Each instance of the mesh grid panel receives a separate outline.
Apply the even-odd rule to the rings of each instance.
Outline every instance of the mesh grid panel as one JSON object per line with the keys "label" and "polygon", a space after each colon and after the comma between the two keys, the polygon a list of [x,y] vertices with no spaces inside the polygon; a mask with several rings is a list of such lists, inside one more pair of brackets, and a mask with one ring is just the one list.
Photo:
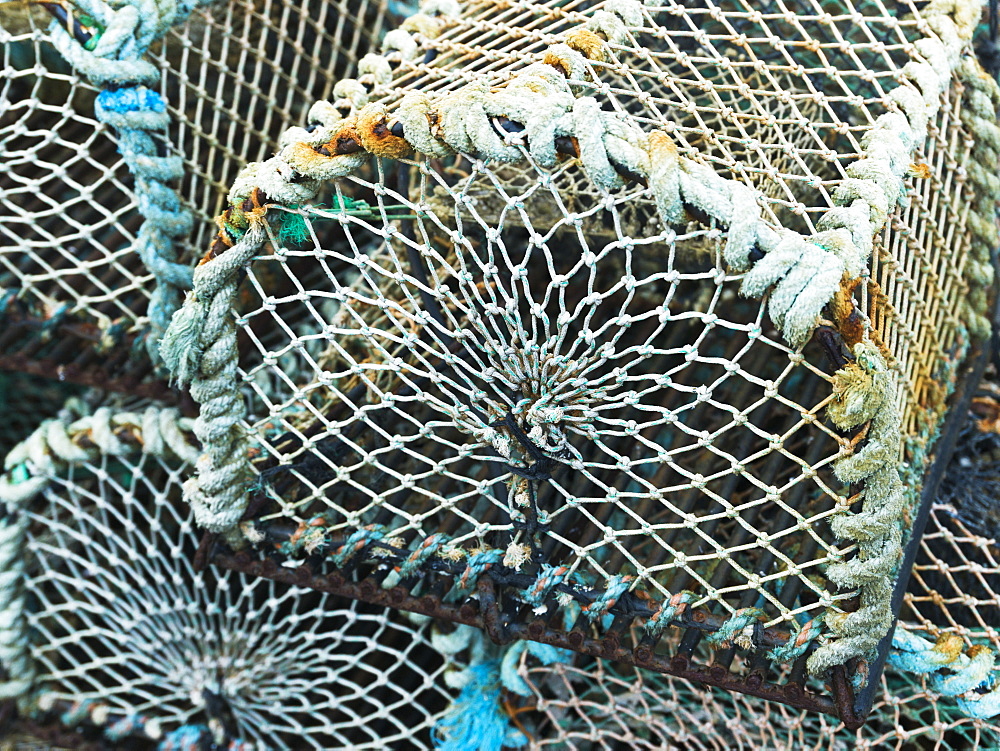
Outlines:
{"label": "mesh grid panel", "polygon": [[[887,667],[870,717],[864,728],[854,732],[821,715],[803,713],[736,694],[694,687],[686,681],[636,670],[627,671],[602,661],[573,666],[527,667],[526,674],[533,687],[538,710],[555,729],[537,738],[536,747],[594,749],[675,747],[697,749],[889,749],[902,750],[995,748],[1000,741],[998,721],[970,718],[955,706],[954,699],[937,693],[930,679]],[[959,634],[967,643],[1000,646],[999,617],[1000,558],[995,534],[984,536],[968,528],[954,502],[970,489],[983,489],[978,483],[994,476],[994,456],[982,450],[985,443],[997,446],[996,433],[984,434],[972,426],[963,437],[931,514],[906,595],[899,628],[918,633],[931,640],[945,633]],[[984,495],[987,510],[996,506],[996,495]],[[980,523],[988,514],[975,517]]]}
{"label": "mesh grid panel", "polygon": [[[4,165],[0,186],[6,198],[0,216],[0,289],[14,291],[35,317],[45,321],[60,311],[106,331],[114,322],[129,330],[146,311],[152,279],[132,250],[141,221],[132,179],[118,152],[114,131],[93,116],[96,90],[71,70],[48,41],[50,17],[37,5],[7,3],[0,19],[3,65],[0,75],[0,160]],[[287,5],[279,3],[221,2],[195,12],[188,22],[171,30],[150,57],[163,74],[158,88],[168,102],[172,123],[169,134],[170,148],[185,160],[185,175],[178,192],[195,217],[195,230],[178,251],[182,262],[193,262],[200,254],[235,172],[245,163],[273,152],[278,134],[301,119],[310,102],[330,95],[332,86],[380,37],[386,13],[383,3],[365,1]]]}
{"label": "mesh grid panel", "polygon": [[[157,722],[167,733],[192,723],[261,748],[428,748],[455,691],[440,646],[458,631],[372,602],[481,625],[495,641],[558,635],[578,653],[544,669],[522,659],[532,698],[501,691],[502,712],[535,748],[991,748],[997,725],[961,716],[926,680],[887,670],[868,727],[854,732],[832,719],[595,658],[649,654],[666,673],[712,661],[711,682],[729,671],[794,689],[774,698],[834,712],[827,694],[863,688],[868,663],[852,658],[845,673],[806,675],[806,658],[832,640],[829,625],[866,605],[856,588],[836,587],[827,570],[861,554],[830,527],[859,508],[867,483],[836,475],[838,463],[871,447],[874,420],[840,431],[831,418],[860,340],[887,363],[904,436],[886,450],[906,482],[906,505],[892,527],[906,536],[965,355],[977,346],[990,276],[984,237],[996,235],[994,142],[968,113],[993,108],[967,55],[931,98],[911,72],[928,59],[927,39],[940,31],[940,4],[800,0],[790,3],[549,0],[429,1],[404,26],[417,48],[395,47],[385,79],[370,58],[359,74],[387,114],[369,134],[339,81],[383,35],[387,4],[366,0],[309,0],[302,4],[245,1],[209,5],[169,32],[151,53],[171,115],[170,147],[186,164],[178,192],[197,219],[178,256],[193,265],[220,230],[202,272],[241,242],[230,220],[251,214],[268,239],[236,281],[232,399],[204,400],[199,465],[109,453],[58,473],[30,508],[27,579],[31,656],[39,671],[32,709],[43,722],[90,732],[98,714]],[[141,330],[153,281],[132,250],[143,217],[113,131],[92,116],[97,90],[73,73],[52,48],[38,7],[1,15],[0,124],[0,350],[17,345],[36,374],[86,348],[108,373],[143,355],[118,346],[123,332]],[[912,153],[864,270],[846,273],[803,343],[791,342],[772,293],[744,295],[746,274],[726,256],[733,227],[696,202],[667,222],[652,178],[614,162],[623,187],[597,186],[585,134],[553,136],[553,165],[540,165],[530,111],[490,116],[484,125],[512,151],[501,160],[475,153],[475,138],[443,155],[391,153],[322,181],[298,172],[281,187],[305,199],[259,201],[268,185],[229,205],[257,164],[343,116],[328,143],[310,147],[313,160],[365,150],[373,134],[410,139],[405,95],[426,94],[430,113],[444,95],[502,93],[539,60],[566,76],[574,100],[588,98],[627,129],[664,133],[681,157],[752,190],[766,231],[821,234],[888,114],[907,109],[892,97],[903,87],[922,95],[933,116]],[[999,646],[997,545],[957,491],[934,505],[898,626],[929,639],[955,633],[967,644]],[[198,539],[188,501],[213,449],[226,443],[225,405],[245,406],[236,453],[251,457],[254,477],[226,490],[250,496],[238,543],[232,530]],[[577,64],[558,46],[583,27],[597,32],[602,51]],[[676,599],[670,630],[649,627]],[[440,139],[450,125],[429,114],[427,127]],[[119,388],[139,394],[136,375]],[[366,602],[337,598],[346,587]]]}

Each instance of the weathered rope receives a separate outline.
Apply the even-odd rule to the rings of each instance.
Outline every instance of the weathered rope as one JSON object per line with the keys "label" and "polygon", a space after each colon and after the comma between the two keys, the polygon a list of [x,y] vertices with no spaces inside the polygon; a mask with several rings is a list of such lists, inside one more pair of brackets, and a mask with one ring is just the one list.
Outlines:
{"label": "weathered rope", "polygon": [[908,631],[897,628],[893,636],[893,651],[889,653],[888,661],[893,667],[906,672],[932,675],[931,688],[941,694],[958,698],[958,707],[970,717],[984,719],[1000,716],[1000,678],[996,670],[997,653],[986,645],[977,645],[966,650],[964,640],[956,634],[944,634],[933,644]]}
{"label": "weathered rope", "polygon": [[995,217],[997,204],[1000,200],[1000,177],[997,173],[997,166],[1000,162],[1000,128],[996,115],[1000,107],[1000,88],[995,79],[984,71],[972,56],[966,56],[956,72],[965,89],[962,100],[961,119],[973,136],[974,142],[967,167],[973,188],[971,192],[971,209],[967,214],[966,221],[973,239],[962,271],[970,289],[962,299],[963,320],[975,339],[984,341],[991,333],[991,324],[987,313],[989,292],[992,286],[995,273],[991,256],[992,251],[1000,247],[1000,234]]}
{"label": "weathered rope", "polygon": [[[519,696],[529,697],[532,689],[518,671],[519,663],[525,654],[536,658],[544,665],[571,661],[573,656],[571,651],[529,641],[517,641],[505,646],[498,646],[487,642],[479,630],[467,626],[460,626],[450,633],[434,632],[431,638],[432,645],[453,667],[445,675],[445,683],[461,692],[439,719],[434,728],[435,748],[439,751],[499,751],[503,748],[522,747],[528,743],[528,737],[513,724],[500,700],[504,689]],[[463,660],[458,656],[464,652],[468,656]]]}
{"label": "weathered rope", "polygon": [[863,483],[863,489],[851,502],[863,500],[861,512],[851,514],[846,507],[831,520],[831,528],[838,538],[857,543],[857,554],[851,561],[828,565],[826,576],[842,590],[858,590],[859,606],[855,612],[844,614],[831,609],[825,615],[825,623],[832,634],[809,658],[808,669],[814,675],[850,659],[870,653],[892,626],[891,594],[902,555],[903,519],[907,504],[898,469],[902,445],[901,414],[897,405],[893,377],[877,347],[866,340],[854,346],[855,360],[834,374],[834,399],[826,410],[835,427],[846,431],[869,423],[865,445],[851,455],[839,459],[834,466],[836,477],[848,485]]}
{"label": "weathered rope", "polygon": [[64,418],[47,420],[30,436],[10,451],[4,462],[4,474],[0,476],[0,624],[0,663],[6,672],[6,680],[0,681],[0,698],[25,697],[31,690],[36,670],[29,654],[30,647],[25,610],[24,574],[26,533],[28,524],[27,504],[48,485],[52,476],[66,466],[91,461],[100,456],[123,456],[140,452],[159,457],[177,457],[188,462],[195,461],[198,451],[191,443],[192,420],[181,417],[176,409],[147,408],[143,413],[117,412],[106,406],[78,419]]}
{"label": "weathered rope", "polygon": [[[365,560],[372,563],[386,563],[389,558],[398,561],[382,583],[382,588],[392,588],[402,579],[417,576],[433,562],[437,571],[450,570],[456,579],[449,599],[467,596],[482,575],[503,564],[504,550],[481,547],[469,552],[454,544],[442,532],[415,539],[408,547],[383,526],[370,525],[351,531],[329,526],[322,515],[301,522],[288,539],[274,545],[279,553],[294,558],[323,555],[340,568]],[[566,567],[542,564],[535,575],[517,584],[503,577],[505,585],[523,591],[523,600],[542,614],[553,595],[570,597],[568,605],[595,622],[612,613],[625,593],[635,586],[636,577],[625,575],[610,576],[601,589],[590,586],[578,576],[570,577]],[[759,608],[743,608],[733,612],[706,641],[710,646],[724,648],[734,643],[745,650],[757,648],[753,632],[767,617]],[[668,597],[657,605],[644,628],[652,636],[658,636],[673,621],[677,620],[697,597],[695,593],[686,590]],[[792,642],[773,649],[772,660],[792,661],[806,652],[820,634],[821,617],[799,627]],[[245,537],[259,545],[267,541],[266,526],[258,528],[255,522],[243,522],[240,526]]]}
{"label": "weathered rope", "polygon": [[150,332],[146,345],[154,360],[158,359],[158,345],[173,313],[182,303],[182,291],[192,287],[192,271],[177,261],[177,243],[191,233],[192,217],[171,184],[183,176],[183,158],[169,155],[168,129],[169,117],[163,97],[151,88],[159,79],[159,70],[144,58],[151,44],[175,24],[184,21],[197,6],[209,4],[210,0],[72,0],[76,12],[91,17],[102,31],[90,44],[83,45],[55,20],[50,27],[52,42],[73,68],[101,89],[95,104],[96,119],[116,129],[119,151],[133,177],[139,212],[145,218],[134,248],[155,280],[148,309]]}

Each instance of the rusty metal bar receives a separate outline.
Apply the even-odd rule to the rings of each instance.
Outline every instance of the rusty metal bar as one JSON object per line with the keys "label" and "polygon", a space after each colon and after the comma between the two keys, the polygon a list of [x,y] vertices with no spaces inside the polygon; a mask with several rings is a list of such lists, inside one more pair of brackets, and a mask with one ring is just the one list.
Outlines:
{"label": "rusty metal bar", "polygon": [[[0,322],[0,370],[15,371],[46,378],[176,404],[181,401],[181,395],[155,374],[152,364],[145,358],[132,359],[127,354],[135,344],[136,334],[126,334],[111,354],[98,352],[102,336],[100,328],[93,323],[67,322],[54,325],[48,320],[28,315],[14,309],[8,309]],[[86,358],[80,355],[89,351],[95,356]]]}
{"label": "rusty metal bar", "polygon": [[237,553],[219,549],[212,557],[212,562],[219,567],[288,584],[330,593],[384,607],[389,607],[481,629],[496,641],[530,640],[730,690],[808,710],[838,716],[838,707],[833,698],[815,693],[798,683],[780,685],[767,682],[759,672],[744,677],[731,673],[723,666],[703,665],[687,657],[657,655],[649,645],[640,645],[631,650],[615,635],[603,638],[595,638],[579,631],[568,632],[550,627],[545,621],[537,619],[528,623],[504,622],[496,595],[496,583],[487,575],[482,576],[479,585],[479,602],[468,600],[460,605],[447,603],[434,594],[415,596],[401,586],[385,589],[374,579],[367,577],[358,582],[350,581],[341,572],[317,573],[308,561],[290,569],[272,558],[258,559],[245,550]]}

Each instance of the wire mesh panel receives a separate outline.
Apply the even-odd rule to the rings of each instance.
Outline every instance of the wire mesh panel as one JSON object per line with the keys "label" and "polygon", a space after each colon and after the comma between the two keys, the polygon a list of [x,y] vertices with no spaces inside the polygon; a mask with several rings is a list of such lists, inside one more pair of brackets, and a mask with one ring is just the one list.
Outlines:
{"label": "wire mesh panel", "polygon": [[[127,157],[134,147],[120,128],[95,112],[102,89],[70,66],[53,43],[64,25],[90,49],[103,32],[97,20],[85,27],[86,8],[48,3],[4,3],[0,18],[3,65],[0,71],[0,189],[6,197],[0,215],[0,272],[3,366],[51,376],[60,365],[63,378],[129,391],[150,375],[149,358],[125,358],[137,333],[145,332],[147,309],[157,284],[137,252],[150,202],[155,205],[163,188],[137,187]],[[194,12],[188,21],[169,30],[148,55],[160,80],[149,86],[163,104],[165,127],[153,133],[162,157],[177,156],[182,179],[176,185],[186,229],[170,248],[178,263],[189,266],[200,253],[234,174],[245,163],[273,152],[278,133],[304,117],[304,102],[330,95],[333,83],[379,39],[386,11],[378,2],[303,4],[220,2]]]}
{"label": "wire mesh panel", "polygon": [[[820,715],[800,713],[727,693],[696,688],[687,682],[642,671],[624,670],[599,660],[591,664],[557,665],[546,668],[524,665],[521,669],[533,689],[537,748],[618,748],[621,744],[637,748],[680,747],[698,749],[990,749],[1000,744],[1000,725],[985,712],[976,717],[950,695],[944,675],[915,675],[903,665],[890,664],[880,681],[871,715],[863,730],[851,731]],[[999,620],[1000,555],[995,528],[989,527],[998,497],[990,484],[996,480],[996,400],[988,394],[978,398],[984,432],[971,420],[960,441],[933,508],[908,588],[897,628],[937,643],[957,637],[966,647],[1000,647]],[[974,497],[986,507],[969,515],[966,499]]]}
{"label": "wire mesh panel", "polygon": [[[356,102],[318,103],[308,128],[288,131],[276,158],[249,166],[234,183],[217,238],[197,274],[194,292],[167,336],[168,364],[204,406],[198,427],[206,449],[186,490],[200,521],[236,546],[235,521],[252,544],[309,559],[300,576],[343,592],[480,625],[499,640],[528,637],[830,712],[834,700],[802,688],[806,673],[827,680],[846,721],[874,646],[890,629],[892,585],[942,417],[968,347],[988,331],[989,248],[995,245],[995,87],[966,53],[978,12],[971,6],[712,5],[611,3],[426,4],[388,43],[399,52]],[[218,560],[277,579],[292,574],[225,552]],[[688,630],[670,653],[656,647],[668,623]],[[258,391],[247,418],[234,396],[245,383]],[[575,628],[555,625],[572,601],[583,609]],[[252,300],[236,296],[237,273],[253,258],[246,277]],[[712,672],[691,663],[708,645],[717,651]],[[236,332],[252,345],[236,378]],[[317,552],[342,573],[319,576]],[[235,328],[220,314],[236,304]]]}

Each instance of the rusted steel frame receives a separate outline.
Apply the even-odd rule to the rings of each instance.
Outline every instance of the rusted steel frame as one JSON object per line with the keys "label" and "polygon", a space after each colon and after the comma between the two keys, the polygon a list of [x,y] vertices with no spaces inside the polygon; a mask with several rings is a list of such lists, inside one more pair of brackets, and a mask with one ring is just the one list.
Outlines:
{"label": "rusted steel frame", "polygon": [[[153,374],[152,365],[146,360],[131,360],[128,355],[132,348],[136,334],[126,334],[114,349],[114,354],[104,355],[95,351],[103,335],[98,326],[90,323],[75,322],[59,324],[48,331],[47,320],[9,310],[0,321],[0,370],[16,371],[49,379],[152,399],[173,404],[180,400],[179,394],[161,379],[148,377]],[[54,348],[71,354],[59,357],[45,356],[34,358],[28,348],[39,350]],[[73,347],[65,346],[73,339]],[[50,340],[42,341],[47,333]]]}
{"label": "rusted steel frame", "polygon": [[830,697],[817,694],[798,684],[779,685],[768,683],[759,672],[745,677],[733,674],[723,667],[702,665],[681,655],[672,658],[656,655],[648,646],[631,650],[621,645],[617,634],[598,639],[579,631],[567,632],[550,628],[544,621],[536,620],[526,624],[514,622],[505,623],[496,598],[493,581],[487,574],[480,578],[479,601],[469,600],[459,606],[444,602],[436,595],[413,596],[402,586],[385,590],[373,579],[367,578],[359,582],[348,581],[341,573],[315,573],[307,561],[294,568],[283,566],[273,559],[256,559],[248,552],[233,553],[219,550],[211,561],[219,567],[288,584],[326,592],[380,606],[393,608],[482,629],[493,638],[501,641],[530,640],[726,689],[789,705],[798,708],[838,716],[837,705]]}
{"label": "rusted steel frame", "polygon": [[[686,608],[681,616],[671,622],[683,628],[691,628],[709,632],[717,631],[727,620],[727,616],[717,615],[698,608]],[[646,601],[627,591],[610,610],[614,614],[634,618],[651,618],[657,610]],[[535,578],[529,574],[505,571],[502,567],[495,567],[483,575],[500,585],[524,592],[534,583]],[[755,634],[755,642],[762,647],[784,646],[792,637],[787,630],[775,628],[758,628]],[[268,544],[278,547],[292,538],[298,528],[293,525],[275,523],[263,529]],[[464,564],[438,559],[433,559],[424,563],[424,570],[457,578],[464,570]],[[593,588],[580,588],[564,583],[554,588],[552,594],[563,592],[588,605],[601,591]],[[410,551],[401,550],[383,542],[370,542],[371,548],[378,548],[380,561],[400,564]],[[199,564],[212,558],[213,551],[207,548],[216,543],[216,536],[206,535],[199,546],[197,556]],[[327,552],[339,548],[344,542],[339,539],[330,539],[317,546],[311,554],[316,558]]]}

